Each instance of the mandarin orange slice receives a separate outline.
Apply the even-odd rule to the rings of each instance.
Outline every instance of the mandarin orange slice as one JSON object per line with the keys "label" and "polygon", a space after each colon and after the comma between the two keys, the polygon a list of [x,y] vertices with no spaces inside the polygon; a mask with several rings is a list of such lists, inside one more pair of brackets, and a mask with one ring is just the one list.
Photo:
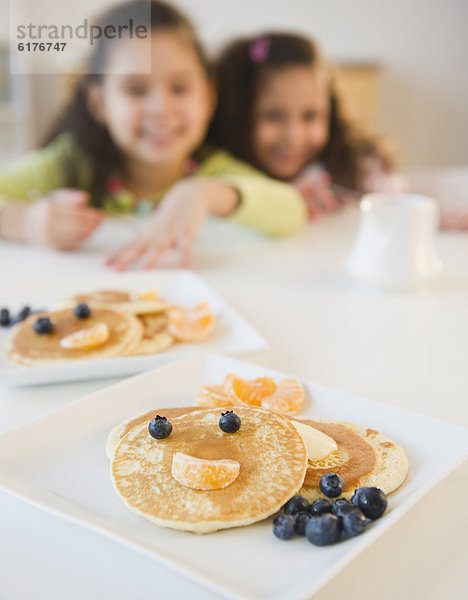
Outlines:
{"label": "mandarin orange slice", "polygon": [[86,329],[79,330],[61,339],[60,344],[63,348],[70,349],[91,349],[100,346],[109,339],[110,332],[107,323],[96,323],[95,325]]}
{"label": "mandarin orange slice", "polygon": [[160,298],[158,291],[156,289],[152,289],[144,292],[140,292],[135,295],[134,300],[159,300]]}
{"label": "mandarin orange slice", "polygon": [[276,391],[262,400],[261,407],[267,409],[282,413],[288,416],[297,414],[303,406],[305,393],[301,384],[296,379],[283,379],[278,385]]}
{"label": "mandarin orange slice", "polygon": [[207,302],[199,303],[195,308],[189,309],[177,306],[172,306],[168,313],[169,320],[168,323],[168,329],[178,340],[186,342],[198,342],[207,338],[211,333],[215,324],[215,316],[211,311]]}
{"label": "mandarin orange slice", "polygon": [[183,485],[190,488],[200,490],[214,490],[226,487],[232,483],[237,477],[240,471],[240,464],[236,461],[228,459],[212,460],[206,459],[202,459],[179,452],[176,452],[173,457],[171,473],[174,478]]}
{"label": "mandarin orange slice", "polygon": [[267,376],[258,378],[253,380],[248,380],[231,374],[226,376],[223,386],[226,394],[233,405],[237,404],[255,406],[262,406],[263,399],[271,395],[277,390],[277,386],[273,379]]}
{"label": "mandarin orange slice", "polygon": [[217,385],[204,385],[198,391],[196,397],[196,405],[202,407],[222,407],[232,405],[232,403],[225,392],[223,386]]}

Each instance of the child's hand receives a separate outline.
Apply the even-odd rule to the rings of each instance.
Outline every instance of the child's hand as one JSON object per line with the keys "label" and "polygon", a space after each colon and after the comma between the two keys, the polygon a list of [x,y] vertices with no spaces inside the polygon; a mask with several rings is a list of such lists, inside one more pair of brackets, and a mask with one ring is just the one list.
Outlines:
{"label": "child's hand", "polygon": [[152,215],[148,229],[143,236],[119,249],[107,259],[106,264],[112,268],[120,271],[138,263],[141,268],[150,269],[157,267],[163,255],[169,250],[175,251],[179,266],[185,268],[189,265],[191,257],[191,251],[199,229],[205,218],[209,214],[224,215],[232,211],[238,201],[237,192],[223,183],[215,180],[196,178],[183,181],[175,185],[168,193]]}
{"label": "child's hand", "polygon": [[314,166],[307,169],[296,178],[292,183],[302,196],[306,203],[310,220],[316,219],[323,213],[337,210],[340,206],[340,202],[331,185],[331,177],[324,169],[318,166]]}
{"label": "child's hand", "polygon": [[70,250],[76,247],[93,233],[103,220],[105,214],[100,210],[87,206],[89,195],[83,191],[67,189],[59,189],[36,201],[33,205],[27,206],[23,226],[23,239],[28,242],[46,246],[61,250]]}

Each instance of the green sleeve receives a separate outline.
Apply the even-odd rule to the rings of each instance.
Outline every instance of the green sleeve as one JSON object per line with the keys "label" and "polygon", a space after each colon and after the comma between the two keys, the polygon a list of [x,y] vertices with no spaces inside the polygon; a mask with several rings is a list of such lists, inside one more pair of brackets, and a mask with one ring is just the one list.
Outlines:
{"label": "green sleeve", "polygon": [[286,235],[298,229],[306,220],[306,210],[305,205],[298,191],[291,185],[270,178],[243,162],[222,151],[217,151],[200,164],[197,174],[201,176],[212,177],[222,180],[231,185],[239,192],[241,200],[239,206],[228,216],[231,220],[254,228],[271,235]]}
{"label": "green sleeve", "polygon": [[66,134],[62,134],[46,147],[38,150],[32,151],[0,168],[0,206],[8,201],[31,202],[36,198],[53,190],[66,186],[65,161],[72,159],[78,170],[79,178],[85,182],[89,175],[89,168],[86,161],[77,149],[70,136]]}

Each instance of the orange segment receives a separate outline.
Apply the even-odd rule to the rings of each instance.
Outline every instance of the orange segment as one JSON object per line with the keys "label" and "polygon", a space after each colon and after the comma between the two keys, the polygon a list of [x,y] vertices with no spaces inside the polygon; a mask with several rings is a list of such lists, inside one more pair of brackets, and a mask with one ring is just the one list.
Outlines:
{"label": "orange segment", "polygon": [[182,307],[174,306],[168,312],[169,319],[168,326],[169,331],[178,339],[185,342],[197,342],[206,339],[211,333],[214,327],[215,321],[215,316],[210,310],[208,303],[204,302],[191,309],[186,309]]}
{"label": "orange segment", "polygon": [[302,407],[304,402],[304,390],[301,384],[296,379],[284,379],[279,384],[275,392],[262,400],[261,406],[266,409],[276,411],[290,416],[298,413]]}
{"label": "orange segment", "polygon": [[136,294],[134,299],[137,300],[158,300],[160,299],[158,291],[156,289],[152,289],[147,291],[138,293]]}
{"label": "orange segment", "polygon": [[277,389],[276,384],[272,378],[267,376],[251,380],[243,379],[234,375],[227,375],[223,385],[226,393],[232,404],[240,404],[254,406],[262,406],[263,399],[274,393]]}
{"label": "orange segment", "polygon": [[190,488],[200,490],[214,490],[226,487],[232,483],[237,477],[240,471],[240,464],[236,461],[228,459],[212,460],[202,459],[178,452],[173,457],[171,473],[175,480],[183,485]]}
{"label": "orange segment", "polygon": [[232,403],[225,392],[223,386],[217,385],[206,385],[199,389],[196,396],[196,405],[202,407],[222,407],[232,405]]}
{"label": "orange segment", "polygon": [[95,325],[86,329],[79,330],[61,339],[60,344],[63,348],[70,349],[91,349],[100,346],[109,339],[110,332],[107,323],[96,323]]}

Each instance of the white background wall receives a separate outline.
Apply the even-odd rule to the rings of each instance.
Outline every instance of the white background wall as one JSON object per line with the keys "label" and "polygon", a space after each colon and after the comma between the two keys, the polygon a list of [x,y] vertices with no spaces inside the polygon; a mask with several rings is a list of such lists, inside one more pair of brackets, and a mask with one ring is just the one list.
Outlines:
{"label": "white background wall", "polygon": [[[375,62],[382,66],[379,94],[379,130],[394,139],[404,166],[431,165],[468,165],[468,0],[192,0],[175,0],[191,16],[209,49],[215,50],[232,36],[257,32],[269,29],[292,30],[311,35],[318,41],[326,55],[333,60]],[[36,76],[34,83],[36,99],[34,113],[43,126],[55,109],[49,80]],[[85,7],[94,11],[110,4],[109,0],[68,0],[68,6],[78,1],[85,17]],[[0,0],[0,35],[5,33],[8,11],[8,0]]]}

